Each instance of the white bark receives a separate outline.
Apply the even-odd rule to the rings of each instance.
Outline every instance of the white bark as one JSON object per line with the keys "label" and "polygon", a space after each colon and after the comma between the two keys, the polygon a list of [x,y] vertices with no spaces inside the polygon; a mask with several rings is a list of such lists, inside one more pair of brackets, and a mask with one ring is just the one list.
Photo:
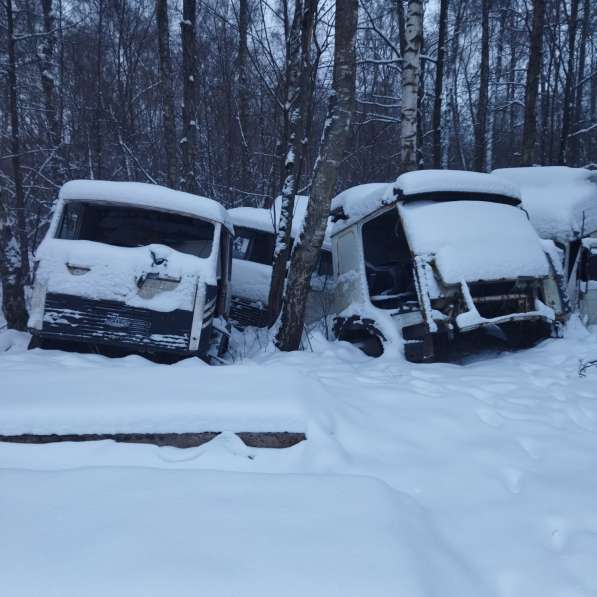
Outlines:
{"label": "white bark", "polygon": [[402,65],[401,133],[401,173],[417,169],[417,105],[420,65],[420,52],[422,40],[422,0],[409,0],[407,12],[405,32],[405,48]]}

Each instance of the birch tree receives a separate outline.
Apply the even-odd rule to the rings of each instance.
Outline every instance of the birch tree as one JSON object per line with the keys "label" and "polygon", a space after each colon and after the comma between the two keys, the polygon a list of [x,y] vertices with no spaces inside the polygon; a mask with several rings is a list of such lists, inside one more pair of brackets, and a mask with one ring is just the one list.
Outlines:
{"label": "birch tree", "polygon": [[197,121],[198,117],[197,102],[197,76],[196,21],[196,0],[183,0],[183,14],[180,24],[181,30],[182,52],[183,95],[182,110],[182,137],[180,143],[181,148],[183,173],[182,182],[182,188],[191,193],[198,193],[197,174]]}
{"label": "birch tree", "polygon": [[409,0],[407,10],[405,26],[405,47],[402,59],[402,84],[401,107],[401,158],[400,169],[401,173],[417,170],[417,113],[421,47],[423,30],[422,11],[422,0]]}
{"label": "birch tree", "polygon": [[277,348],[286,351],[297,350],[300,344],[304,323],[305,311],[311,277],[317,264],[325,234],[332,196],[335,190],[338,170],[348,140],[355,99],[356,63],[356,37],[358,14],[358,0],[337,0],[335,18],[335,39],[333,85],[328,100],[328,111],[318,156],[315,164],[309,200],[303,229],[297,245],[293,250],[287,286],[282,310],[281,323],[276,339]]}
{"label": "birch tree", "polygon": [[309,76],[309,55],[318,0],[295,0],[295,11],[289,35],[289,52],[287,69],[288,87],[286,102],[289,118],[289,138],[284,167],[285,177],[281,194],[281,204],[279,222],[276,236],[272,267],[272,276],[268,299],[269,319],[271,324],[275,323],[282,302],[291,237],[293,212],[305,144],[306,105]]}
{"label": "birch tree", "polygon": [[156,0],[156,15],[158,35],[159,63],[159,83],[162,101],[162,109],[164,144],[164,149],[166,160],[166,178],[168,186],[175,189],[177,185],[177,163],[175,109],[172,69],[170,52],[168,7],[167,0]]}

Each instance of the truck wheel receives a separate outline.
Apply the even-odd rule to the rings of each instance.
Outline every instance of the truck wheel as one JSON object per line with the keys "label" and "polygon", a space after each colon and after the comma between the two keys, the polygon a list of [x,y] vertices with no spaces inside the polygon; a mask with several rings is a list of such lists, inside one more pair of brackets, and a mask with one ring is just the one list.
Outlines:
{"label": "truck wheel", "polygon": [[338,339],[344,341],[346,341],[354,345],[362,351],[365,355],[372,357],[380,357],[383,353],[383,345],[381,339],[377,336],[365,330],[347,330],[340,335]]}

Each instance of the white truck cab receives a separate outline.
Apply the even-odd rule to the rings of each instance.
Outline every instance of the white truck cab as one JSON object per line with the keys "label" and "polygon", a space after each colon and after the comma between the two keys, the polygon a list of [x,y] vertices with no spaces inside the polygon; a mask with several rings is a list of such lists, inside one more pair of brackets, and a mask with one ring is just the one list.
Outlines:
{"label": "white truck cab", "polygon": [[32,347],[87,347],[112,352],[139,352],[149,354],[189,356],[221,356],[227,345],[232,238],[234,231],[227,211],[218,203],[209,199],[153,185],[139,183],[79,180],[66,183],[61,189],[49,229],[35,256],[35,276],[29,325],[32,336]]}
{"label": "white truck cab", "polygon": [[332,247],[336,280],[334,307],[334,332],[337,338],[353,342],[373,357],[400,346],[409,360],[417,362],[433,361],[453,338],[477,330],[498,330],[520,345],[526,345],[550,334],[558,321],[564,317],[562,290],[556,281],[553,261],[520,206],[520,198],[516,188],[490,175],[470,172],[430,170],[404,174],[393,183],[374,183],[357,186],[338,195],[332,202]]}
{"label": "white truck cab", "polygon": [[579,312],[586,325],[597,325],[597,270],[593,267],[597,233],[597,172],[586,169],[561,166],[539,166],[500,169],[492,171],[493,175],[517,185],[520,190],[523,208],[528,212],[531,222],[541,237],[554,243],[559,253],[571,309]]}
{"label": "white truck cab", "polygon": [[[235,238],[233,244],[233,258],[231,288],[232,301],[231,312],[231,321],[240,327],[251,326],[264,327],[268,322],[267,304],[272,272],[272,262],[275,243],[275,234],[280,212],[280,201],[276,201],[271,209],[248,207],[233,208],[228,210],[235,229]],[[326,234],[316,271],[312,277],[305,317],[306,324],[310,325],[326,318],[331,307],[331,296],[333,292],[333,271],[330,239]],[[300,234],[307,207],[308,197],[298,195],[295,199],[292,229],[292,242]]]}

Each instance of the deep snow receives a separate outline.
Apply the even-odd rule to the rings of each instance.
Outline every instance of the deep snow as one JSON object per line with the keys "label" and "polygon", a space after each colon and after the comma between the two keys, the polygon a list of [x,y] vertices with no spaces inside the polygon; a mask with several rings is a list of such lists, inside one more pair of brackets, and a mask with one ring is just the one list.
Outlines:
{"label": "deep snow", "polygon": [[[0,334],[0,421],[39,421],[56,403],[61,411],[44,424],[66,424],[70,415],[82,416],[93,397],[93,417],[105,417],[117,432],[119,416],[133,426],[163,417],[172,432],[183,428],[165,405],[193,403],[195,411],[222,400],[219,415],[233,419],[243,412],[277,407],[279,413],[298,412],[309,439],[285,451],[249,448],[229,432],[200,447],[183,450],[106,442],[38,446],[0,444],[0,525],[3,531],[0,577],[13,594],[123,594],[199,594],[210,586],[219,595],[235,594],[238,579],[245,579],[242,594],[368,595],[522,597],[595,597],[597,586],[597,369],[588,369],[584,378],[578,376],[579,360],[597,359],[597,338],[573,321],[565,339],[549,340],[528,351],[500,355],[484,354],[460,364],[411,365],[391,358],[369,359],[350,346],[313,337],[310,351],[287,354],[268,352],[260,342],[236,347],[237,364],[211,369],[192,359],[175,366],[155,365],[135,356],[114,361],[98,356],[24,350],[25,338],[17,334]],[[130,408],[133,392],[149,395],[147,410]],[[370,476],[394,488],[394,499],[381,485],[353,478]],[[252,473],[248,476],[213,475],[207,470]],[[81,398],[79,410],[59,406]],[[227,395],[232,387],[241,392],[237,399]],[[85,575],[99,582],[82,585]]]}

